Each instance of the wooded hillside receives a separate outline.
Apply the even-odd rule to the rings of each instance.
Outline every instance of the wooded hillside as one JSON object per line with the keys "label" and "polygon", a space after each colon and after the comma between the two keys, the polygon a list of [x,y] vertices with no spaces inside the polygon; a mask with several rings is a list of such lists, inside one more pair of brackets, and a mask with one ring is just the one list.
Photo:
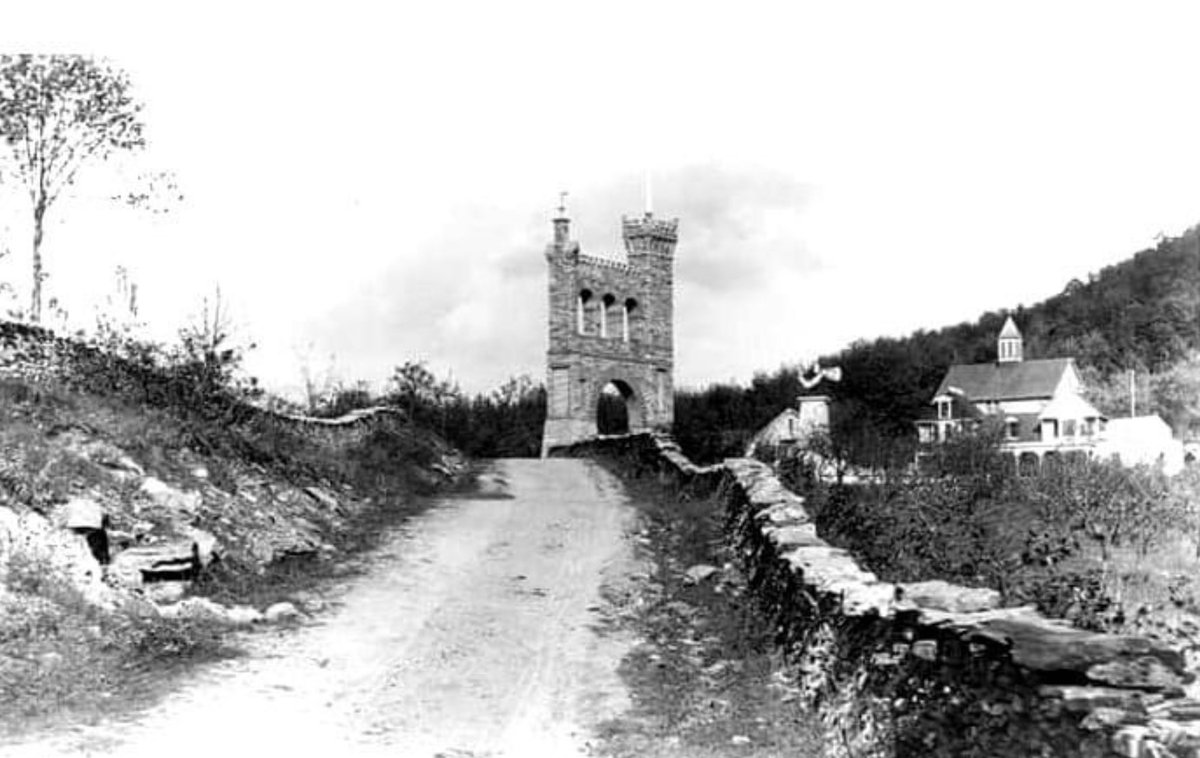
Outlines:
{"label": "wooded hillside", "polygon": [[[821,357],[821,364],[842,366],[844,379],[838,384],[821,384],[819,391],[834,396],[833,424],[834,438],[862,462],[876,461],[913,436],[912,422],[951,364],[994,361],[997,335],[1007,314],[1012,314],[1025,338],[1025,358],[1074,357],[1082,370],[1091,400],[1109,416],[1126,415],[1129,409],[1129,371],[1134,371],[1138,413],[1158,412],[1182,435],[1200,422],[1200,227],[1194,227],[1177,238],[1162,238],[1157,245],[1087,277],[1070,281],[1059,294],[1033,306],[982,314],[978,320],[930,331],[920,330],[905,338],[884,338],[855,342],[837,354]],[[795,367],[783,367],[774,373],[757,375],[749,387],[718,385],[697,391],[683,391],[677,396],[675,434],[690,455],[707,460],[737,452],[751,433],[790,404],[803,391]]]}

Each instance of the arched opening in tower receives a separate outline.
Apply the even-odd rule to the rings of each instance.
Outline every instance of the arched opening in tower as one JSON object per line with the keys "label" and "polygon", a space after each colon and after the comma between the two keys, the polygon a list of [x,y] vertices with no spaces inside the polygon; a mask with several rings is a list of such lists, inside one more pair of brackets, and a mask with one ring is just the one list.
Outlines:
{"label": "arched opening in tower", "polygon": [[625,382],[611,381],[603,387],[599,395],[597,409],[597,432],[602,435],[625,434],[630,432],[630,404],[634,399],[632,390]]}

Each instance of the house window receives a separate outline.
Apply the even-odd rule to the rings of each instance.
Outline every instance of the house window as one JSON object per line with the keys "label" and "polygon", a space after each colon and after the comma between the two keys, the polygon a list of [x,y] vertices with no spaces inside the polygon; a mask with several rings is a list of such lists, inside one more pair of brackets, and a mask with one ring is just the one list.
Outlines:
{"label": "house window", "polygon": [[1006,419],[1006,438],[1010,440],[1014,440],[1018,438],[1019,434],[1019,421],[1015,418],[1010,417]]}
{"label": "house window", "polygon": [[1076,420],[1072,419],[1063,420],[1063,429],[1062,433],[1064,437],[1074,437],[1076,434]]}
{"label": "house window", "polygon": [[948,400],[938,400],[938,419],[951,419],[951,402]]}
{"label": "house window", "polygon": [[795,437],[795,419],[788,417],[787,422],[788,435],[791,439]]}

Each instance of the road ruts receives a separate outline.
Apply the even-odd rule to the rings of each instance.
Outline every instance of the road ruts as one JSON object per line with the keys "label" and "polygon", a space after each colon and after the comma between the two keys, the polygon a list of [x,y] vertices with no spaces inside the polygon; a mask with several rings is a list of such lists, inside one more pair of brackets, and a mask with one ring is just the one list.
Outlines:
{"label": "road ruts", "polygon": [[626,709],[629,701],[615,670],[633,640],[596,630],[601,586],[637,570],[629,540],[635,517],[619,481],[591,462],[564,460],[499,460],[485,476],[479,495],[447,499],[402,527],[369,559],[366,573],[334,591],[334,607],[302,630],[274,630],[247,635],[248,655],[204,670],[152,709],[116,721],[3,748],[3,755],[189,756],[208,755],[442,756],[446,758],[585,755],[591,726]]}

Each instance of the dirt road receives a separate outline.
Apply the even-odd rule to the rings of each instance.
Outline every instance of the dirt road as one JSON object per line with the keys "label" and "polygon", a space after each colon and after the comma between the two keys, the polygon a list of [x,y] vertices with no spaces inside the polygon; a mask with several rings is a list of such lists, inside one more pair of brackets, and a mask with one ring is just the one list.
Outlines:
{"label": "dirt road", "polygon": [[91,727],[4,754],[38,756],[50,754],[137,756],[243,755],[342,756],[584,756],[591,726],[626,709],[628,699],[615,669],[633,640],[595,630],[601,587],[637,571],[629,538],[635,519],[619,481],[596,465],[581,460],[501,461],[484,478],[479,496],[446,500],[405,526],[371,559],[367,573],[333,591],[334,607],[304,629],[249,634],[247,656],[213,666],[149,712],[132,716],[128,722]]}

